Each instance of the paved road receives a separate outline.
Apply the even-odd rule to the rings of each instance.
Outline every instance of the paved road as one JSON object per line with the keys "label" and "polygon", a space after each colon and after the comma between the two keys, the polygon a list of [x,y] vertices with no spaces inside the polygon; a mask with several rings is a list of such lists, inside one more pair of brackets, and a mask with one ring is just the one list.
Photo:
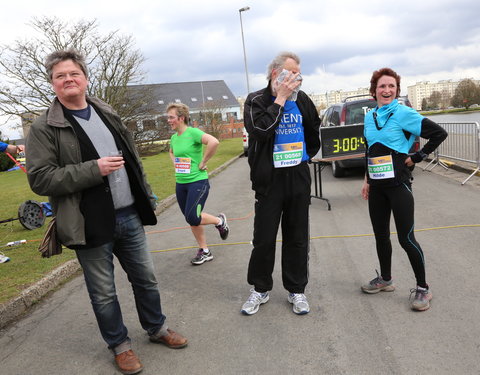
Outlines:
{"label": "paved road", "polygon": [[[480,353],[480,304],[476,287],[480,285],[479,262],[480,227],[459,227],[463,225],[480,224],[479,178],[464,186],[459,185],[463,176],[436,168],[440,174],[415,170],[415,185],[417,229],[429,229],[416,234],[426,253],[428,278],[434,294],[431,310],[423,313],[411,312],[408,301],[409,291],[415,284],[407,257],[394,241],[393,273],[397,287],[396,292],[367,295],[360,293],[359,285],[374,276],[377,263],[366,204],[360,197],[361,174],[353,174],[342,179],[333,179],[328,166],[322,174],[324,195],[330,199],[333,210],[327,211],[325,202],[314,199],[311,208],[311,245],[310,280],[307,291],[312,312],[304,316],[293,315],[282,286],[278,263],[274,275],[275,284],[270,300],[256,315],[247,317],[238,312],[249,293],[246,272],[251,246],[253,196],[248,179],[248,168],[245,158],[241,158],[211,181],[211,195],[207,203],[207,212],[225,211],[230,219],[231,235],[223,244],[213,227],[206,230],[213,249],[215,260],[195,268],[189,264],[195,248],[181,249],[195,245],[188,229],[170,230],[184,224],[176,204],[162,213],[157,226],[148,228],[149,247],[152,251],[161,288],[162,301],[169,325],[189,337],[190,345],[184,350],[175,350],[149,343],[138,322],[129,287],[122,271],[118,272],[117,283],[125,320],[136,350],[145,365],[144,374],[355,374],[479,374],[478,358]],[[111,357],[98,332],[82,278],[78,277],[40,303],[31,314],[0,333],[0,372],[5,375],[116,374]]]}

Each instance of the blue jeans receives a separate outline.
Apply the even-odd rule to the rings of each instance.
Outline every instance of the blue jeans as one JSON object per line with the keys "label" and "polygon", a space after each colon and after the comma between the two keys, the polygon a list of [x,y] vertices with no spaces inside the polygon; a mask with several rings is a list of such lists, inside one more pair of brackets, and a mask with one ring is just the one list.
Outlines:
{"label": "blue jeans", "polygon": [[140,219],[135,209],[131,206],[116,211],[116,223],[113,241],[95,248],[76,250],[77,257],[83,269],[86,285],[101,334],[111,350],[128,339],[128,331],[123,322],[122,315],[115,288],[113,254],[117,257],[132,286],[137,310],[140,322],[149,335],[155,334],[164,324],[166,317],[162,314],[160,298],[151,255],[147,250],[145,233]]}

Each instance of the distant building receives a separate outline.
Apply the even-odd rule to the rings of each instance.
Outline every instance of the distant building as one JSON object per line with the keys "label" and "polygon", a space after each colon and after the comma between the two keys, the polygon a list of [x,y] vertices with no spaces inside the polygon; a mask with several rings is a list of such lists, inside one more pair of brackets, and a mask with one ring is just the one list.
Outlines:
{"label": "distant building", "polygon": [[189,107],[192,120],[202,124],[202,113],[215,111],[219,118],[223,122],[236,121],[237,119],[242,118],[240,105],[231,91],[223,80],[216,80],[212,81],[206,81],[137,85],[127,86],[130,95],[135,95],[139,92],[149,92],[145,99],[141,110],[142,114],[145,118],[150,120],[166,116],[166,109],[170,103],[181,103],[185,104]]}
{"label": "distant building", "polygon": [[317,108],[326,108],[334,104],[338,103],[342,101],[348,97],[361,95],[365,95],[369,96],[369,88],[359,88],[356,90],[347,91],[339,90],[334,90],[327,92],[324,94],[308,94],[314,103]]}
{"label": "distant building", "polygon": [[[422,103],[423,99],[428,99],[434,91],[438,91],[444,97],[448,99],[453,96],[457,87],[461,80],[457,81],[449,80],[443,80],[436,82],[432,82],[426,81],[418,82],[414,85],[408,87],[408,97],[413,107],[418,110],[422,110]],[[470,79],[478,85],[480,82],[479,80]]]}

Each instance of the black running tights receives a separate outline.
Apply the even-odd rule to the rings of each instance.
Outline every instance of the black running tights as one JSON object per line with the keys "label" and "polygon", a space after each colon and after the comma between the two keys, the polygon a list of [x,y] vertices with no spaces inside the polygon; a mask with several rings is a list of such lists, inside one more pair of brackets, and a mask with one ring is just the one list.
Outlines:
{"label": "black running tights", "polygon": [[375,235],[377,253],[379,260],[382,277],[388,281],[391,277],[391,267],[392,247],[390,239],[390,219],[392,211],[396,227],[400,244],[407,254],[415,275],[418,286],[426,287],[424,254],[414,235],[414,200],[410,184],[403,184],[396,187],[379,187],[371,186],[369,192],[369,212]]}

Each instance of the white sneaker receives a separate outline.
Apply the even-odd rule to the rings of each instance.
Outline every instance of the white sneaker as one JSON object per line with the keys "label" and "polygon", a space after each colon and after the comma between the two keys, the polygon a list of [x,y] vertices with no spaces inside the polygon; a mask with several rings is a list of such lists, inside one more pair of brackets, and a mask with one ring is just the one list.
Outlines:
{"label": "white sneaker", "polygon": [[303,315],[309,313],[310,309],[308,302],[304,293],[289,293],[288,298],[288,302],[292,304],[293,304],[293,312],[299,315]]}
{"label": "white sneaker", "polygon": [[10,258],[6,256],[2,253],[0,253],[0,263],[5,263],[11,260],[10,259]]}
{"label": "white sneaker", "polygon": [[248,299],[243,305],[241,311],[243,314],[247,315],[251,315],[256,313],[259,309],[260,305],[265,303],[269,300],[269,296],[268,292],[262,293],[257,292],[253,289],[250,289],[251,293]]}

